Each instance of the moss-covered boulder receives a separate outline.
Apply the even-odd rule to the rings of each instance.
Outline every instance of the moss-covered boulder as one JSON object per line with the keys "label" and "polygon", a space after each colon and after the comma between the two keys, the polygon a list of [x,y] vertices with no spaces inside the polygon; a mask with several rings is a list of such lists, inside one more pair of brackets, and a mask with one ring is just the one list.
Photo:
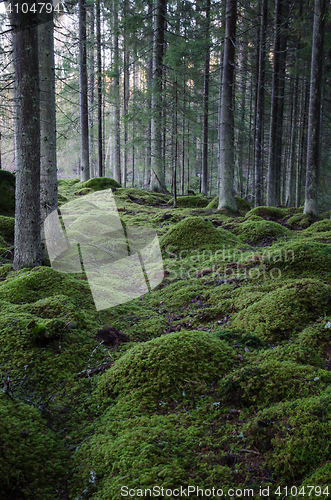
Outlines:
{"label": "moss-covered boulder", "polygon": [[95,177],[97,178],[88,179],[90,180],[81,183],[81,187],[84,188],[90,188],[94,190],[94,191],[98,191],[108,189],[120,188],[121,186],[118,182],[113,179],[105,177]]}
{"label": "moss-covered boulder", "polygon": [[287,224],[293,229],[305,229],[309,227],[311,223],[312,219],[310,215],[308,214],[296,214],[291,217],[287,220]]}
{"label": "moss-covered boulder", "polygon": [[94,192],[95,191],[91,188],[83,188],[78,190],[73,193],[75,197],[76,196],[83,196],[88,194],[92,192]]}
{"label": "moss-covered boulder", "polygon": [[11,172],[4,170],[0,170],[0,210],[6,213],[14,210],[15,206],[15,176]]}
{"label": "moss-covered boulder", "polygon": [[58,179],[57,184],[58,182],[58,186],[65,186],[63,185],[74,186],[72,185],[80,183],[80,178],[73,178],[71,179]]}
{"label": "moss-covered boulder", "polygon": [[233,327],[238,328],[243,328],[269,342],[276,342],[288,339],[303,329],[306,324],[331,311],[331,287],[318,280],[306,279],[301,280],[293,280],[266,294],[254,303],[248,306],[236,314],[232,322]]}
{"label": "moss-covered boulder", "polygon": [[235,354],[233,350],[226,342],[213,338],[207,333],[199,331],[183,331],[172,333],[135,346],[119,359],[100,379],[97,390],[97,396],[100,400],[117,397],[128,400],[135,400],[137,405],[148,408],[158,408],[160,401],[179,400],[185,395],[185,390],[190,394],[192,390],[196,396],[206,390],[206,385],[221,377],[234,363]]}
{"label": "moss-covered boulder", "polygon": [[307,234],[307,235],[315,233],[323,232],[327,232],[331,231],[331,220],[325,219],[324,220],[318,221],[314,223],[308,228],[304,230],[302,234]]}
{"label": "moss-covered boulder", "polygon": [[319,467],[312,473],[309,472],[307,476],[302,483],[298,487],[298,491],[304,492],[309,495],[309,499],[314,500],[318,500],[322,497],[327,498],[331,493],[331,463],[328,461]]}
{"label": "moss-covered boulder", "polygon": [[268,357],[264,359],[261,353],[256,360],[245,359],[250,362],[243,367],[238,369],[223,379],[221,388],[226,401],[230,402],[233,407],[252,406],[255,408],[264,408],[268,406],[281,401],[295,399],[301,397],[307,397],[314,393],[317,389],[324,389],[331,381],[331,373],[325,370],[317,370],[313,367],[308,365],[300,365],[292,361],[280,361]]}
{"label": "moss-covered boulder", "polygon": [[14,235],[15,219],[11,217],[0,216],[0,235],[8,242],[13,243],[14,239]]}
{"label": "moss-covered boulder", "polygon": [[187,251],[187,252],[206,249],[213,251],[224,248],[222,246],[229,246],[233,245],[234,241],[233,235],[227,231],[221,231],[215,228],[211,222],[198,217],[187,217],[174,226],[170,228],[168,232],[160,239],[160,245],[162,250],[173,253]]}
{"label": "moss-covered boulder", "polygon": [[[236,205],[238,210],[242,212],[246,212],[250,210],[251,208],[250,204],[244,199],[238,196],[235,196]],[[219,197],[215,197],[206,207],[208,209],[218,209]]]}
{"label": "moss-covered boulder", "polygon": [[35,500],[52,500],[59,498],[58,491],[66,487],[67,471],[66,461],[68,454],[65,450],[64,446],[59,444],[55,434],[48,429],[37,409],[12,399],[6,394],[0,394],[0,444],[1,448],[0,461],[1,476],[0,493],[0,499]]}
{"label": "moss-covered boulder", "polygon": [[283,209],[275,207],[265,206],[260,206],[252,209],[246,214],[245,218],[250,218],[251,216],[256,215],[260,216],[263,218],[268,218],[273,217],[278,219],[282,219],[285,215],[285,211]]}
{"label": "moss-covered boulder", "polygon": [[[263,220],[253,220],[249,219],[236,226],[233,230],[240,240],[249,244],[253,244],[257,245],[268,240],[273,240],[280,237],[291,237],[291,231],[277,222]],[[256,217],[254,214],[254,218]]]}
{"label": "moss-covered boulder", "polygon": [[[328,460],[331,452],[331,391],[327,389],[320,393],[312,396],[274,405],[258,413],[243,431],[248,442],[254,449],[264,454],[269,467],[273,472],[273,478],[277,485],[298,482]],[[311,481],[307,478],[306,484],[317,485]],[[308,493],[304,496],[309,498]]]}
{"label": "moss-covered boulder", "polygon": [[[205,197],[204,197],[200,195],[196,196],[178,196],[177,199],[177,207],[180,208],[193,208],[200,207],[204,208],[205,207],[209,204],[209,200]],[[175,199],[171,198],[168,203],[169,205],[173,205]]]}

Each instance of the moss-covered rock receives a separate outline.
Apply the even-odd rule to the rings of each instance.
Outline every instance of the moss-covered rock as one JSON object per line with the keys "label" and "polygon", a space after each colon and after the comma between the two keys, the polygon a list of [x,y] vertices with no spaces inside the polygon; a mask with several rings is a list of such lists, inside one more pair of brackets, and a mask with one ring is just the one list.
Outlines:
{"label": "moss-covered rock", "polygon": [[[199,195],[197,196],[178,196],[177,199],[177,207],[180,208],[207,207],[209,203],[209,200],[205,197]],[[171,198],[168,203],[169,205],[173,205],[175,199]]]}
{"label": "moss-covered rock", "polygon": [[[235,196],[236,205],[238,210],[242,212],[246,212],[250,210],[251,208],[250,204],[244,199],[238,196]],[[220,198],[216,197],[205,207],[208,209],[217,209],[218,207],[219,199]]]}
{"label": "moss-covered rock", "polygon": [[94,192],[95,191],[91,188],[83,188],[81,189],[80,189],[74,192],[74,196],[83,196],[92,192]]}
{"label": "moss-covered rock", "polygon": [[0,214],[0,235],[7,241],[11,243],[14,241],[14,232],[15,220],[13,217],[9,217],[1,216]]}
{"label": "moss-covered rock", "polygon": [[234,328],[243,328],[269,342],[275,342],[287,339],[304,328],[306,324],[331,311],[331,287],[318,280],[303,279],[305,280],[294,280],[285,284],[274,291],[268,293],[263,297],[239,312],[235,314],[232,324]]}
{"label": "moss-covered rock", "polygon": [[318,221],[314,223],[308,228],[303,231],[303,234],[309,234],[313,233],[326,232],[331,231],[331,220],[323,219],[325,220]]}
{"label": "moss-covered rock", "polygon": [[0,170],[0,210],[6,212],[6,213],[14,210],[15,206],[15,176],[11,172],[4,170]]}
{"label": "moss-covered rock", "polygon": [[233,350],[226,342],[212,338],[209,334],[199,331],[183,331],[168,334],[132,348],[109,370],[100,378],[97,391],[97,396],[100,400],[119,396],[123,399],[135,400],[138,405],[148,408],[158,408],[160,401],[181,399],[187,390],[189,395],[192,390],[196,396],[206,390],[206,384],[214,381],[222,376],[234,363],[235,354]]}
{"label": "moss-covered rock", "polygon": [[252,209],[246,214],[245,218],[249,218],[253,215],[257,215],[262,217],[263,218],[268,218],[272,217],[276,218],[281,219],[285,216],[285,213],[283,209],[275,207],[265,206],[260,206]]}
{"label": "moss-covered rock", "polygon": [[233,235],[227,231],[221,231],[215,228],[211,222],[198,217],[187,217],[174,226],[170,228],[168,232],[160,239],[160,245],[162,250],[173,253],[185,251],[189,252],[195,250],[209,249],[213,251],[221,249],[225,246],[233,245],[234,239]]}
{"label": "moss-covered rock", "polygon": [[266,240],[275,239],[283,236],[288,238],[291,237],[291,231],[280,224],[272,221],[260,220],[252,220],[249,218],[233,229],[233,231],[238,237],[242,241],[247,243],[252,244],[258,245]]}
{"label": "moss-covered rock", "polygon": [[287,223],[291,228],[296,229],[305,229],[309,227],[312,219],[310,215],[306,214],[297,214],[290,217],[287,221]]}
{"label": "moss-covered rock", "polygon": [[73,178],[71,179],[58,179],[57,184],[58,182],[58,186],[65,186],[63,185],[74,186],[72,185],[80,183],[80,178]]}
{"label": "moss-covered rock", "polygon": [[316,500],[323,498],[321,497],[327,498],[331,493],[331,463],[328,461],[309,474],[304,480],[298,487],[298,491],[300,491],[306,495],[309,495],[309,499]]}
{"label": "moss-covered rock", "polygon": [[0,499],[53,500],[60,497],[58,492],[61,488],[66,487],[67,465],[68,454],[63,445],[59,444],[55,434],[48,429],[37,409],[17,401],[12,400],[7,394],[0,394],[0,444],[1,448],[0,461],[1,476]]}
{"label": "moss-covered rock", "polygon": [[96,191],[108,189],[120,188],[121,186],[118,182],[113,179],[105,177],[95,177],[97,178],[88,179],[90,180],[81,183],[81,187],[84,188],[90,188]]}

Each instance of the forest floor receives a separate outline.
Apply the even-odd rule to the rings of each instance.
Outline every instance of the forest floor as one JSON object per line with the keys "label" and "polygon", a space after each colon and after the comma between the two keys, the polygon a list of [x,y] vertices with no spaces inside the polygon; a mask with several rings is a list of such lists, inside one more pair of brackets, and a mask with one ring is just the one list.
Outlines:
{"label": "forest floor", "polygon": [[[120,218],[126,227],[149,227],[157,232],[163,257],[164,279],[154,290],[115,306],[97,312],[86,274],[57,272],[48,265],[16,272],[12,271],[14,218],[0,215],[0,370],[3,389],[0,399],[1,482],[0,500],[109,499],[152,497],[176,498],[177,493],[194,500],[201,497],[242,496],[279,498],[327,498],[331,497],[331,223],[326,217],[311,219],[301,209],[253,208],[237,197],[238,213],[217,209],[217,201],[199,196],[178,197],[178,208],[172,208],[172,196],[119,187],[113,192]],[[89,195],[111,186],[94,180],[87,186],[74,179],[59,181],[60,204],[88,202]],[[84,210],[78,222],[84,227]]]}

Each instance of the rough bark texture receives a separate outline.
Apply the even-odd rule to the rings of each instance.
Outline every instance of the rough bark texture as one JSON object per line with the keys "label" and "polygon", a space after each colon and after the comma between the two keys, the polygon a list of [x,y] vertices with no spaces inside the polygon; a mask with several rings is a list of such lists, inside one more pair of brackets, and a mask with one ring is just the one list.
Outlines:
{"label": "rough bark texture", "polygon": [[291,131],[290,148],[290,152],[288,172],[286,188],[286,207],[293,207],[295,203],[295,195],[294,197],[295,189],[295,163],[296,133],[298,125],[297,120],[298,115],[297,108],[298,94],[298,90],[299,78],[297,73],[295,79],[293,93],[293,99],[292,103],[293,105],[292,114]]}
{"label": "rough bark texture", "polygon": [[255,162],[254,166],[255,184],[255,206],[259,206],[262,205],[263,199],[263,186],[262,182],[263,178],[263,146],[262,142],[263,138],[264,108],[264,91],[265,69],[265,51],[267,22],[267,14],[268,0],[262,0],[262,8],[260,32],[259,63],[259,70],[257,94],[256,116],[255,133]]}
{"label": "rough bark texture", "polygon": [[104,175],[103,158],[103,135],[102,100],[102,68],[101,45],[101,23],[100,4],[100,0],[97,0],[96,9],[96,35],[97,41],[97,70],[98,74],[97,79],[97,87],[98,109],[98,126],[97,131],[98,153],[98,176],[101,177]]}
{"label": "rough bark texture", "polygon": [[86,9],[85,0],[79,0],[79,70],[80,92],[80,119],[81,141],[81,153],[80,172],[81,182],[85,181],[90,178],[89,165],[89,141],[88,118],[88,96],[87,92],[88,88],[87,81],[87,68],[86,45]]}
{"label": "rough bark texture", "polygon": [[114,57],[114,97],[115,103],[114,107],[115,109],[114,132],[115,139],[114,146],[114,163],[113,178],[121,184],[122,180],[121,172],[120,143],[120,86],[119,63],[119,39],[118,16],[118,8],[116,0],[113,5],[113,35]]}
{"label": "rough bark texture", "polygon": [[220,144],[219,157],[219,203],[218,208],[226,207],[233,210],[237,210],[234,194],[234,128],[233,105],[234,66],[235,60],[235,46],[236,24],[237,4],[237,0],[227,0],[226,7],[226,19],[224,49],[222,83],[222,89],[219,132],[220,134],[219,140]]}
{"label": "rough bark texture", "polygon": [[306,177],[305,196],[304,213],[316,216],[318,215],[318,183],[319,171],[320,149],[320,126],[321,106],[322,84],[323,52],[324,32],[326,0],[315,0],[314,16],[313,37],[311,68],[310,93],[309,108],[308,131],[307,162]]}
{"label": "rough bark texture", "polygon": [[154,24],[153,64],[153,73],[152,108],[151,133],[151,176],[150,187],[151,191],[165,191],[165,179],[163,166],[162,149],[162,82],[163,64],[164,42],[165,19],[166,11],[166,0],[156,0]]}
{"label": "rough bark texture", "polygon": [[95,87],[95,14],[94,5],[91,5],[88,10],[89,24],[89,48],[88,52],[89,70],[89,85],[88,92],[89,114],[89,139],[90,143],[89,148],[90,162],[89,160],[90,173],[90,177],[96,177],[95,162],[95,145],[94,116]]}
{"label": "rough bark texture", "polygon": [[[10,20],[13,26],[13,42],[14,54],[16,119],[15,128],[16,150],[16,200],[15,223],[15,249],[13,267],[16,270],[26,267],[33,267],[41,264],[43,259],[41,247],[40,222],[40,124],[39,101],[39,73],[38,50],[38,29],[35,14],[29,11],[24,15],[21,10],[23,1],[18,0],[18,13],[15,8]],[[31,0],[25,3],[32,4]]]}
{"label": "rough bark texture", "polygon": [[52,17],[48,22],[42,23],[38,26],[39,62],[40,100],[40,189],[41,221],[43,222],[49,213],[57,208],[58,200],[57,175],[56,140],[56,118],[55,95],[55,75],[54,52],[54,25]]}

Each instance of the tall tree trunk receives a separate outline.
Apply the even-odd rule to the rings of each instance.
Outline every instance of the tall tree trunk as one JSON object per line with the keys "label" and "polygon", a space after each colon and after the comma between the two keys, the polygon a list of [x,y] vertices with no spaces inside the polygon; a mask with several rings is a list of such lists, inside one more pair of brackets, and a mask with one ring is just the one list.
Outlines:
{"label": "tall tree trunk", "polygon": [[156,0],[155,7],[154,32],[153,61],[153,73],[152,108],[151,133],[151,144],[152,148],[151,157],[151,180],[150,189],[153,191],[165,191],[165,180],[162,156],[162,88],[163,64],[164,42],[165,21],[167,0]]}
{"label": "tall tree trunk", "polygon": [[263,158],[263,134],[264,112],[264,91],[265,69],[265,62],[267,19],[268,0],[262,0],[262,10],[260,32],[259,63],[259,71],[257,95],[256,131],[255,136],[255,153],[254,158],[255,162],[254,166],[255,184],[255,194],[254,198],[255,206],[259,206],[262,205],[263,199],[263,166],[262,162]]}
{"label": "tall tree trunk", "polygon": [[206,0],[206,5],[205,9],[206,19],[205,23],[206,29],[206,34],[207,46],[205,58],[204,71],[204,79],[203,102],[203,143],[202,166],[202,184],[201,191],[203,195],[207,196],[208,172],[208,118],[209,96],[209,84],[210,62],[209,32],[210,30],[210,0]]}
{"label": "tall tree trunk", "polygon": [[88,93],[89,115],[89,139],[90,143],[89,148],[90,162],[89,160],[90,174],[90,178],[95,177],[96,174],[95,169],[95,157],[94,144],[95,140],[94,133],[94,118],[95,78],[95,59],[94,55],[95,49],[95,18],[94,5],[91,5],[87,11],[89,19],[89,41],[88,48],[89,70],[89,84]]}
{"label": "tall tree trunk", "polygon": [[120,85],[119,62],[119,37],[118,14],[118,6],[116,0],[113,3],[113,36],[114,58],[114,94],[115,106],[114,104],[115,112],[115,121],[114,125],[115,129],[114,154],[114,168],[113,179],[120,183],[122,182],[121,175],[120,140]]}
{"label": "tall tree trunk", "polygon": [[[147,68],[147,89],[148,93],[147,98],[147,107],[149,119],[148,122],[146,138],[146,166],[145,175],[143,181],[144,186],[146,185],[150,186],[151,176],[151,154],[152,150],[151,143],[151,126],[152,104],[153,73],[153,60],[152,56],[148,59]],[[151,21],[151,28],[149,38],[149,43],[151,47],[153,44],[153,0],[148,0],[148,17]]]}
{"label": "tall tree trunk", "polygon": [[17,0],[18,9],[12,9],[11,22],[13,29],[14,64],[15,76],[15,84],[16,122],[15,126],[16,146],[16,196],[14,258],[13,265],[14,271],[26,267],[32,267],[40,265],[43,259],[41,245],[40,222],[40,136],[39,81],[38,40],[38,31],[36,15],[28,9],[26,13],[22,13],[22,4],[27,3],[29,7],[34,3],[30,0]]}
{"label": "tall tree trunk", "polygon": [[314,216],[318,216],[318,190],[320,151],[321,98],[322,94],[322,79],[323,57],[324,33],[326,0],[315,0],[313,34],[310,88],[308,134],[307,159],[305,195],[304,213]]}
{"label": "tall tree trunk", "polygon": [[[126,187],[127,175],[128,149],[128,115],[129,93],[129,85],[130,87],[129,78],[129,57],[128,46],[127,41],[125,36],[123,43],[124,47],[124,76],[123,89],[124,93],[123,97],[124,119],[124,141],[123,176],[123,187]],[[125,0],[124,5],[124,16],[128,16],[128,4],[127,0]]]}
{"label": "tall tree trunk", "polygon": [[81,181],[84,182],[90,178],[89,165],[89,141],[88,118],[88,96],[87,73],[86,41],[86,9],[85,0],[79,0],[79,64],[80,98],[80,122],[81,144],[81,150],[80,173]]}
{"label": "tall tree trunk", "polygon": [[286,199],[286,206],[293,207],[295,203],[295,178],[296,174],[295,170],[296,160],[295,156],[296,146],[296,134],[298,125],[297,121],[298,113],[297,107],[298,97],[298,93],[299,77],[298,72],[295,77],[293,95],[293,109],[292,114],[291,133],[290,146],[289,165],[287,182]]}
{"label": "tall tree trunk", "polygon": [[233,105],[234,96],[233,95],[235,54],[236,17],[237,13],[237,0],[227,0],[226,5],[226,16],[225,33],[222,84],[222,92],[220,120],[220,140],[219,175],[219,202],[218,209],[225,207],[236,211],[237,209],[234,194],[234,128]]}
{"label": "tall tree trunk", "polygon": [[43,222],[50,212],[56,209],[58,204],[57,169],[56,144],[56,118],[55,95],[55,74],[54,51],[54,30],[53,13],[49,14],[50,20],[39,24],[38,31],[39,84],[40,84],[40,135],[41,139],[40,144],[40,193],[41,221]]}
{"label": "tall tree trunk", "polygon": [[97,131],[98,153],[98,176],[101,177],[104,175],[103,158],[103,133],[102,98],[102,61],[101,38],[101,21],[100,4],[100,0],[97,0],[96,7],[96,21],[97,63],[97,87],[98,109],[98,126]]}

